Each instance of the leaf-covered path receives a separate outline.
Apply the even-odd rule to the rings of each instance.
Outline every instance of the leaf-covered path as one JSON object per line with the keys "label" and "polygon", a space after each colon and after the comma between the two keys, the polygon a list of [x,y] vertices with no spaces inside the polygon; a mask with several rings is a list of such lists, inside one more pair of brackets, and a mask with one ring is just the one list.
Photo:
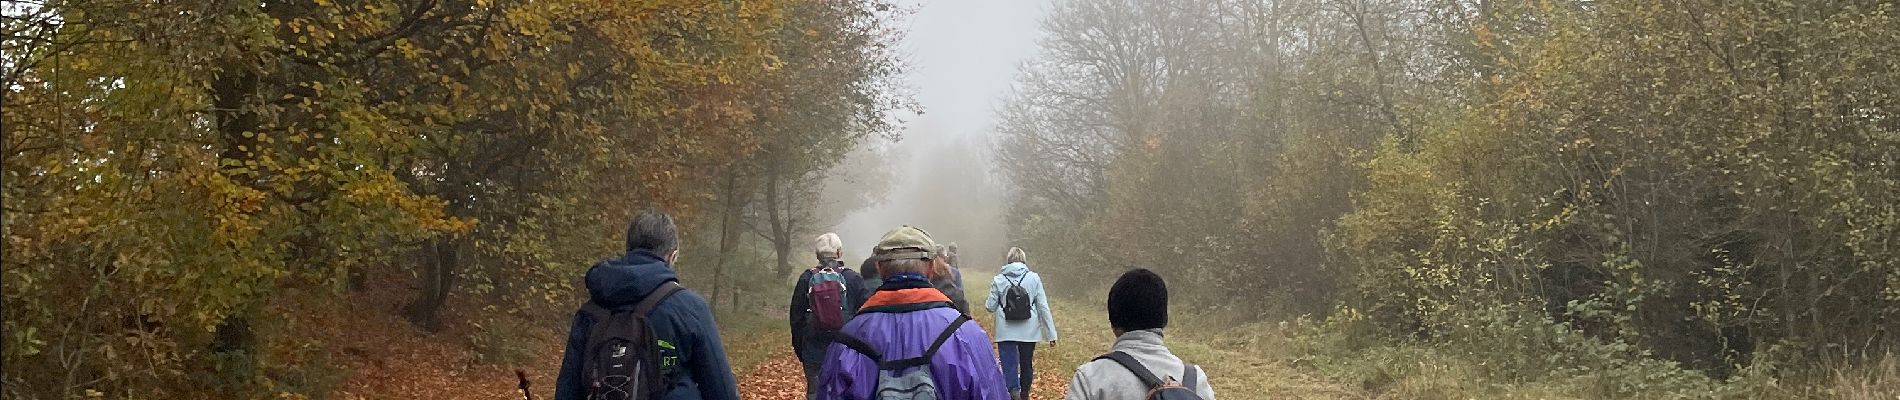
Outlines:
{"label": "leaf-covered path", "polygon": [[[351,314],[327,336],[341,345],[329,358],[342,371],[335,399],[423,398],[484,399],[522,399],[511,369],[520,368],[528,372],[536,399],[551,399],[553,379],[560,360],[563,331],[551,330],[517,338],[532,343],[529,358],[499,364],[482,362],[463,343],[445,340],[454,332],[425,332],[411,326],[396,313],[403,297],[391,291],[377,291],[357,296],[365,311]],[[1323,379],[1291,366],[1286,337],[1264,324],[1219,326],[1198,315],[1177,313],[1176,328],[1170,328],[1169,345],[1179,354],[1205,368],[1221,399],[1299,398],[1304,399],[1362,399],[1380,396]],[[744,400],[802,400],[805,384],[800,365],[790,350],[786,323],[780,313],[761,309],[745,315],[721,315],[721,330]],[[1075,367],[1107,350],[1114,339],[1103,310],[1093,302],[1057,298],[1051,303],[1063,338],[1059,346],[1039,345],[1036,354],[1037,375],[1030,398],[1043,400],[1062,399]],[[970,270],[966,274],[972,297],[988,292],[986,274]],[[973,317],[988,331],[993,331],[993,316],[980,308]],[[470,327],[455,325],[451,331]]]}
{"label": "leaf-covered path", "polygon": [[[1170,328],[1169,344],[1178,354],[1206,369],[1220,399],[1298,398],[1303,399],[1360,399],[1377,397],[1362,390],[1314,376],[1290,365],[1285,335],[1261,323],[1238,326],[1220,326],[1197,315],[1176,312],[1176,328]],[[1114,339],[1105,311],[1094,302],[1055,298],[1051,301],[1062,341],[1057,346],[1039,345],[1036,352],[1036,376],[1030,398],[1040,400],[1063,399],[1074,368],[1108,350]],[[740,373],[741,398],[748,400],[802,399],[804,384],[799,364],[789,350],[785,323],[781,320],[768,322],[772,325],[727,336],[728,351]],[[992,272],[965,270],[967,293],[980,309]],[[994,317],[985,310],[977,309],[972,318],[992,333]]]}
{"label": "leaf-covered path", "polygon": [[739,384],[742,399],[753,400],[802,400],[805,384],[799,363],[788,347],[772,348],[773,355],[765,361],[760,363],[741,375]]}

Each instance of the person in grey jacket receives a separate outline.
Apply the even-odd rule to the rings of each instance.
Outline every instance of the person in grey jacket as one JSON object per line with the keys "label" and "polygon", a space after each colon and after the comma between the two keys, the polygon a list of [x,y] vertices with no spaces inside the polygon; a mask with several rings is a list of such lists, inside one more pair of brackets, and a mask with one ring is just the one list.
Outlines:
{"label": "person in grey jacket", "polygon": [[[1006,264],[993,279],[985,304],[988,311],[994,315],[995,339],[1001,359],[1001,366],[1013,398],[1026,399],[1034,378],[1033,357],[1036,344],[1047,340],[1053,347],[1057,339],[1057,332],[1042,281],[1037,273],[1031,271],[1026,263],[1026,254],[1021,248],[1011,247],[1006,255]],[[1028,318],[1021,320],[1007,320],[1004,310],[1009,290],[1013,287],[1021,287],[1028,296]]]}
{"label": "person in grey jacket", "polygon": [[[1109,290],[1107,305],[1110,324],[1118,338],[1110,351],[1125,353],[1163,381],[1173,381],[1195,391],[1202,400],[1215,400],[1214,392],[1203,369],[1193,365],[1193,379],[1184,380],[1190,367],[1165,346],[1163,330],[1168,322],[1166,284],[1160,276],[1146,269],[1134,269],[1123,274]],[[1127,368],[1112,360],[1096,359],[1078,367],[1066,394],[1067,400],[1143,400],[1151,389]]]}

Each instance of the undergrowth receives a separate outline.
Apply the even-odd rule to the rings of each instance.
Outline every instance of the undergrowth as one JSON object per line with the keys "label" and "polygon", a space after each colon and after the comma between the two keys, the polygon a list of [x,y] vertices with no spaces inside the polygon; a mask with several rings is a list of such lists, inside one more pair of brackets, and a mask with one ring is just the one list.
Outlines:
{"label": "undergrowth", "polygon": [[1819,366],[1775,363],[1766,354],[1722,380],[1670,361],[1665,361],[1628,344],[1596,339],[1549,320],[1500,311],[1485,312],[1447,332],[1432,337],[1398,339],[1377,329],[1362,315],[1347,309],[1324,321],[1300,320],[1290,323],[1290,355],[1294,366],[1360,389],[1377,398],[1428,399],[1498,398],[1503,399],[1799,399],[1900,400],[1900,379],[1893,356],[1872,361]]}

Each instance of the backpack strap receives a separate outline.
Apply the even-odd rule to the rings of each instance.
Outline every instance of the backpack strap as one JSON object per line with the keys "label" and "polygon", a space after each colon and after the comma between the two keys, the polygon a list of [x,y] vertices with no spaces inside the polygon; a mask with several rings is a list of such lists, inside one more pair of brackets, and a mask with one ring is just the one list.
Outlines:
{"label": "backpack strap", "polygon": [[676,281],[666,281],[658,286],[641,301],[634,306],[633,311],[641,315],[648,315],[660,303],[674,294],[685,289]]}
{"label": "backpack strap", "polygon": [[[800,282],[806,285],[806,295],[809,296],[814,292],[816,288],[814,284],[819,274],[823,267],[821,266],[810,268],[801,276],[802,278]],[[808,312],[812,311],[808,304],[806,311]]]}
{"label": "backpack strap", "polygon": [[833,338],[837,343],[843,344],[848,348],[868,357],[875,362],[882,363],[882,354],[869,344],[854,336],[840,332],[835,334]]}
{"label": "backpack strap", "polygon": [[[659,303],[677,292],[685,289],[675,281],[667,281],[657,287],[640,302],[633,306],[631,310],[643,316],[648,315]],[[588,337],[598,337],[606,327],[604,323],[617,311],[629,310],[623,306],[610,309],[590,300],[581,306],[580,312],[588,316],[593,323]],[[596,349],[589,349],[590,353]]]}
{"label": "backpack strap", "polygon": [[1191,391],[1197,391],[1194,383],[1197,379],[1198,372],[1196,371],[1199,369],[1197,365],[1187,364],[1183,376],[1181,384],[1183,387]]}
{"label": "backpack strap", "polygon": [[950,323],[939,335],[926,351],[921,356],[900,360],[896,360],[885,362],[880,362],[880,369],[895,371],[929,364],[931,360],[945,342],[957,332],[962,324],[971,320],[968,315],[960,315]]}
{"label": "backpack strap", "polygon": [[[1096,357],[1095,360],[1101,360],[1105,359],[1113,361],[1121,365],[1135,375],[1148,387],[1152,389],[1160,386],[1164,383],[1144,366],[1130,355],[1120,351],[1116,351]],[[1190,371],[1194,368],[1190,367]]]}

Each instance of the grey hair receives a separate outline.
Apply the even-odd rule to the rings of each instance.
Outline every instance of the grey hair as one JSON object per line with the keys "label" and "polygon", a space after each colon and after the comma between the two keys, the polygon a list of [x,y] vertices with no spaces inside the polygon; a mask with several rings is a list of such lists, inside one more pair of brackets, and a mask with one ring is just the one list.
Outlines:
{"label": "grey hair", "polygon": [[1018,247],[1011,247],[1006,254],[1006,263],[1026,263],[1026,252],[1022,249]]}
{"label": "grey hair", "polygon": [[894,260],[885,260],[878,263],[879,272],[880,276],[889,276],[899,273],[908,272],[924,274],[928,275],[934,264],[933,260],[919,259],[896,259]]}
{"label": "grey hair", "polygon": [[648,209],[637,215],[630,224],[626,239],[628,251],[641,250],[647,250],[662,256],[674,251],[678,242],[678,230],[673,218],[665,212],[652,209]]}
{"label": "grey hair", "polygon": [[816,238],[814,246],[815,255],[819,258],[836,258],[841,256],[842,242],[840,237],[835,233],[826,233]]}

